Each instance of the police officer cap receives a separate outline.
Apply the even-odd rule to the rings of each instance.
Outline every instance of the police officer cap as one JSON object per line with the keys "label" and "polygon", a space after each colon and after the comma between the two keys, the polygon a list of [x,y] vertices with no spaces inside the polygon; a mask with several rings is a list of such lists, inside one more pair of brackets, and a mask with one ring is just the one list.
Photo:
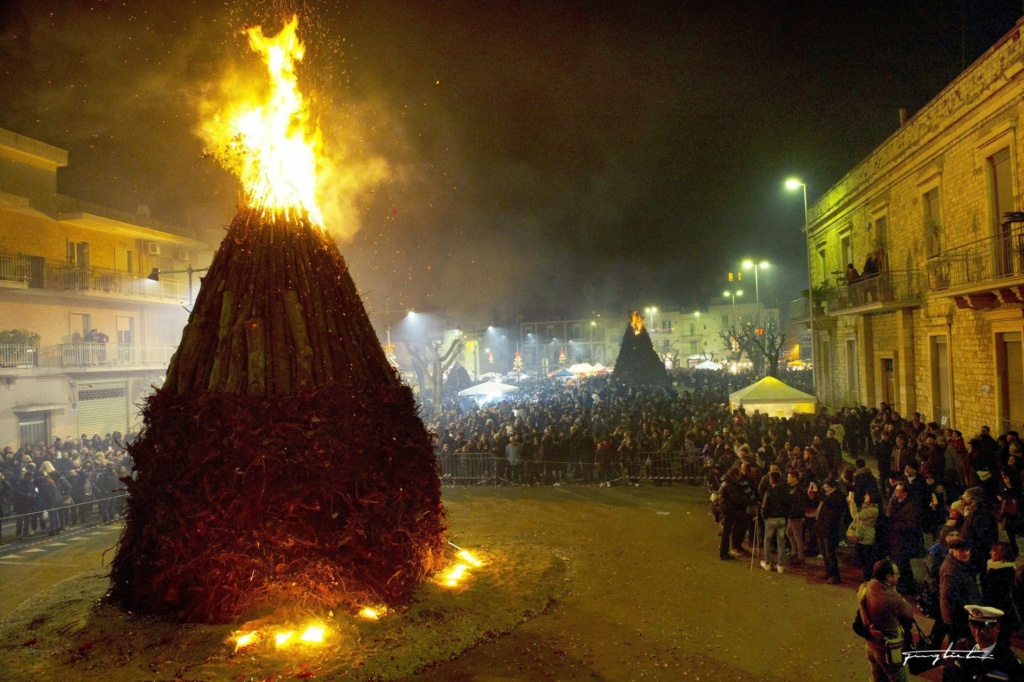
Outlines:
{"label": "police officer cap", "polygon": [[964,607],[968,611],[970,622],[985,623],[997,623],[1004,614],[1003,610],[987,606],[975,605],[968,605]]}

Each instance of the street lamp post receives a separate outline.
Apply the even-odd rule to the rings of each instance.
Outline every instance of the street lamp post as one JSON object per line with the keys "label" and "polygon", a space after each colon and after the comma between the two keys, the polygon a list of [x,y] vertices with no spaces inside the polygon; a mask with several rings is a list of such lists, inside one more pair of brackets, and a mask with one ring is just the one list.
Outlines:
{"label": "street lamp post", "polygon": [[755,308],[757,321],[760,322],[759,286],[758,274],[760,269],[768,266],[767,260],[759,263],[755,263],[750,259],[743,261],[742,265],[744,269],[753,269],[755,277],[755,298],[756,306]]}
{"label": "street lamp post", "polygon": [[809,318],[811,337],[812,372],[812,386],[817,387],[816,377],[818,366],[816,359],[816,344],[814,330],[814,300],[812,266],[809,235],[808,230],[808,216],[807,185],[798,179],[790,178],[785,181],[785,187],[791,191],[801,188],[803,196],[804,220],[803,231],[805,235],[805,243],[807,251],[808,271],[808,292]]}
{"label": "street lamp post", "polygon": [[188,274],[188,298],[190,307],[194,303],[193,292],[193,274],[208,271],[210,267],[202,268],[193,268],[188,264],[184,270],[168,271],[163,271],[156,267],[153,268],[147,278],[149,281],[160,282],[160,275]]}
{"label": "street lamp post", "polygon": [[595,354],[594,351],[594,340],[593,336],[596,325],[596,321],[591,320],[589,325],[590,339],[590,362],[593,363]]}
{"label": "street lamp post", "polygon": [[736,297],[739,296],[741,297],[743,294],[742,290],[740,290],[735,292],[725,291],[723,295],[726,297],[731,297],[732,301],[733,323],[735,325],[737,324],[736,311]]}

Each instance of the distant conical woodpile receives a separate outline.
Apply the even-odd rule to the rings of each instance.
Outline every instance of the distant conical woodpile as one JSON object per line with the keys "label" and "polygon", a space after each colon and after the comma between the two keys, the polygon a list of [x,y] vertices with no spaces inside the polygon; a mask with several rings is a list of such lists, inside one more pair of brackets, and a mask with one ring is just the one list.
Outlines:
{"label": "distant conical woodpile", "polygon": [[434,453],[411,393],[388,363],[339,250],[319,229],[304,221],[288,221],[244,207],[234,220],[211,265],[162,388],[146,403],[143,432],[130,448],[136,471],[128,486],[127,525],[112,566],[110,599],[126,608],[187,621],[227,621],[260,607],[338,606],[407,600],[415,586],[439,566],[445,542],[444,519]]}
{"label": "distant conical woodpile", "polygon": [[625,384],[667,386],[671,383],[667,372],[654,347],[641,316],[635,310],[631,315],[631,321],[624,332],[619,354],[616,360],[612,376],[613,381]]}

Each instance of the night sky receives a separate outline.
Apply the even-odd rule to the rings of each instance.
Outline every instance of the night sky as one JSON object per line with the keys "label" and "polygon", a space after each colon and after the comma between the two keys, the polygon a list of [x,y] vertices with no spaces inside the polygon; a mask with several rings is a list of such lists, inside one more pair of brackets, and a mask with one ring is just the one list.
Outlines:
{"label": "night sky", "polygon": [[[299,76],[312,93],[329,152],[360,181],[336,199],[343,208],[330,224],[370,307],[473,313],[502,325],[524,319],[574,317],[652,305],[689,310],[721,301],[726,275],[746,256],[771,261],[761,285],[762,299],[785,304],[806,288],[806,251],[801,237],[802,199],[781,188],[785,177],[798,174],[808,184],[811,202],[897,129],[900,106],[912,114],[1012,27],[1022,12],[1021,0],[814,3],[806,2],[396,2],[280,3],[7,1],[0,4],[0,127],[70,150],[70,167],[60,172],[60,192],[132,212],[140,205],[183,233],[218,239],[234,213],[239,184],[207,158],[195,134],[202,106],[225,72],[260,68],[238,31],[258,21],[275,34],[289,8],[296,8],[309,53]],[[365,179],[368,167],[387,168],[382,178]]]}

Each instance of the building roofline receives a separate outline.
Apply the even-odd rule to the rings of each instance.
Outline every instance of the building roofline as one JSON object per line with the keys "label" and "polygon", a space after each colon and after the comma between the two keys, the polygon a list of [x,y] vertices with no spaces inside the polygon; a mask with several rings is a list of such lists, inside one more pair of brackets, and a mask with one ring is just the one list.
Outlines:
{"label": "building roofline", "polygon": [[64,150],[5,129],[0,128],[0,148],[17,157],[25,158],[55,168],[68,166],[68,152]]}
{"label": "building roofline", "polygon": [[[957,87],[974,74],[984,62],[991,58],[1011,41],[1019,42],[1024,21],[1024,17],[1020,17],[1010,30],[943,88],[900,126],[823,193],[808,209],[808,233],[812,231],[814,226],[836,206],[836,192],[842,197],[850,196],[850,189],[844,187],[855,178],[873,158],[893,147],[893,161],[904,158],[900,153],[898,142],[902,136],[916,134],[911,130],[946,97],[954,96]],[[1007,82],[1021,69],[1018,62],[1018,69],[1012,73],[1004,75]],[[976,103],[969,103],[960,102],[961,106],[976,106]]]}

